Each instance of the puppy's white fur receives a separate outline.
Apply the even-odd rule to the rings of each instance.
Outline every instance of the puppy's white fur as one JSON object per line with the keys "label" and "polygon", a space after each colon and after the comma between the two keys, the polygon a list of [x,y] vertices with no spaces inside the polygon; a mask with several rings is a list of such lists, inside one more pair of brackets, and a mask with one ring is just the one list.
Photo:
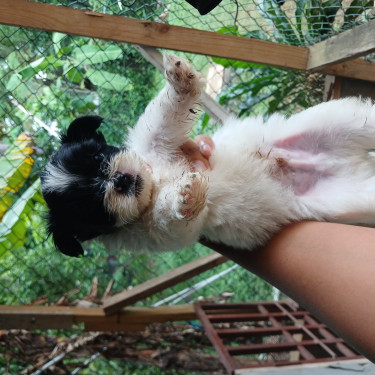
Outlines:
{"label": "puppy's white fur", "polygon": [[[181,157],[180,146],[187,141],[194,119],[194,110],[204,84],[202,77],[184,60],[173,55],[165,55],[164,61],[167,81],[166,86],[148,106],[127,139],[127,147],[139,156],[150,172],[139,172],[148,186],[146,194],[135,203],[138,207],[131,223],[122,226],[118,233],[103,237],[104,241],[133,250],[174,250],[193,244],[203,235],[209,239],[239,248],[252,249],[263,245],[283,226],[291,222],[306,219],[349,223],[372,226],[375,222],[375,158],[371,151],[375,148],[375,108],[371,102],[352,98],[324,103],[306,110],[287,119],[279,114],[271,116],[266,122],[260,117],[230,120],[213,136],[215,150],[210,160],[212,169],[202,174],[191,172],[189,164]],[[127,210],[119,204],[117,211]]]}

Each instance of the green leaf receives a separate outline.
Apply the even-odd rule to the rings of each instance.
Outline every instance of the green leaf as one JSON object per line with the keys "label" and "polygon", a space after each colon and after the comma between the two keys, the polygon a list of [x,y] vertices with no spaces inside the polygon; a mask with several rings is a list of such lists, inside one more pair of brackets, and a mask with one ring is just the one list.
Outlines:
{"label": "green leaf", "polygon": [[7,61],[8,67],[12,70],[16,70],[19,68],[20,64],[20,63],[17,57],[18,52],[17,51],[13,51],[8,55],[6,59]]}
{"label": "green leaf", "polygon": [[306,41],[303,29],[303,22],[305,14],[305,8],[307,1],[305,0],[296,0],[295,19],[296,17],[296,28],[299,35],[302,43],[306,45]]}
{"label": "green leaf", "polygon": [[45,60],[47,60],[43,57],[42,57],[30,63],[29,66],[19,71],[18,74],[20,74],[23,80],[27,80],[34,76],[35,75],[41,70],[47,69],[46,68],[48,64]]}
{"label": "green leaf", "polygon": [[100,46],[94,45],[85,45],[81,47],[77,47],[73,49],[72,54],[73,59],[79,64],[86,64],[91,65],[101,63],[108,61],[115,60],[122,57],[123,53],[120,47],[113,45],[103,48],[98,47]]}
{"label": "green leaf", "polygon": [[248,31],[245,36],[250,38],[254,38],[262,40],[267,40],[269,39],[265,33],[261,30],[250,30],[252,31]]}
{"label": "green leaf", "polygon": [[22,80],[27,80],[31,78],[37,74],[38,72],[43,71],[49,68],[54,67],[52,68],[57,68],[63,65],[64,63],[62,60],[53,55],[48,56],[40,58],[30,63],[29,66],[18,71],[18,74],[22,76]]}
{"label": "green leaf", "polygon": [[216,31],[217,33],[226,34],[232,35],[239,36],[239,34],[237,28],[234,26],[225,26]]}
{"label": "green leaf", "polygon": [[204,132],[209,122],[210,118],[210,116],[206,113],[204,113],[201,124],[200,123],[200,128],[199,132],[200,134]]}
{"label": "green leaf", "polygon": [[298,36],[297,36],[296,32],[288,18],[281,8],[272,0],[258,0],[258,7],[260,14],[272,24],[275,26],[275,38],[278,42],[285,43],[291,45],[298,45],[301,43]]}
{"label": "green leaf", "polygon": [[22,76],[16,73],[12,74],[6,85],[6,89],[11,92],[12,92],[18,88],[22,83]]}
{"label": "green leaf", "polygon": [[80,83],[84,80],[84,76],[77,68],[73,67],[71,68],[69,68],[66,73],[65,73],[67,77],[71,82],[79,84]]}
{"label": "green leaf", "polygon": [[322,8],[324,13],[328,18],[330,23],[333,23],[335,15],[341,7],[341,0],[329,0],[325,1]]}
{"label": "green leaf", "polygon": [[217,64],[221,65],[226,68],[231,68],[238,69],[242,68],[243,69],[262,68],[266,66],[259,64],[253,63],[240,61],[236,60],[226,59],[227,58],[212,57],[212,61],[216,63]]}
{"label": "green leaf", "polygon": [[36,195],[40,195],[40,180],[38,179],[18,198],[16,202],[6,213],[0,223],[0,258],[9,251],[14,251],[24,244],[26,240],[27,224],[27,219],[33,207],[33,199]]}
{"label": "green leaf", "polygon": [[31,155],[34,151],[30,146],[31,138],[25,134],[21,134],[17,139],[13,145],[10,145],[4,154],[0,159],[0,169],[1,173],[0,184],[0,219],[2,218],[14,199],[14,195],[22,188],[26,180],[30,175],[34,161]]}
{"label": "green leaf", "polygon": [[129,79],[119,74],[111,73],[106,71],[100,70],[88,69],[86,73],[91,82],[100,87],[105,89],[112,90],[120,92],[125,90],[128,91],[133,88],[132,84]]}
{"label": "green leaf", "polygon": [[252,97],[256,97],[261,90],[268,86],[272,86],[276,84],[279,77],[278,73],[273,73],[275,74],[270,74],[254,78],[250,81],[246,82],[241,82],[233,86],[229,89],[222,93],[218,102],[222,105],[226,105],[229,101],[244,95],[249,95]]}
{"label": "green leaf", "polygon": [[364,10],[372,7],[373,3],[373,1],[361,0],[353,0],[349,7],[345,9],[345,14],[344,16],[345,22],[353,22]]}
{"label": "green leaf", "polygon": [[61,42],[66,36],[67,35],[62,33],[56,32],[55,31],[52,35],[52,40],[54,44],[53,46],[56,54],[61,50]]}

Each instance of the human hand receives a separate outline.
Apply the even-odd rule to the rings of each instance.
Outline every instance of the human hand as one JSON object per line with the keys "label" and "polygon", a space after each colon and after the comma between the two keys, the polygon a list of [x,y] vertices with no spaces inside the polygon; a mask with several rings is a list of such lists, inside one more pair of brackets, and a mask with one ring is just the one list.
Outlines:
{"label": "human hand", "polygon": [[215,147],[213,141],[209,136],[203,135],[199,135],[193,139],[195,140],[190,140],[185,143],[181,146],[181,150],[191,163],[195,171],[202,172],[210,168],[209,159]]}

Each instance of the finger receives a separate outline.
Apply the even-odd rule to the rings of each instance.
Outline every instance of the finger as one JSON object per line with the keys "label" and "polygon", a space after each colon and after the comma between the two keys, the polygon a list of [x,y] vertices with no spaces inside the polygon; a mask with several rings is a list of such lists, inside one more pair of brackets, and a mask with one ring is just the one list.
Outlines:
{"label": "finger", "polygon": [[209,136],[203,135],[199,135],[195,137],[194,140],[197,144],[199,147],[201,154],[208,159],[212,154],[213,149],[214,151],[215,146],[213,141]]}
{"label": "finger", "polygon": [[186,157],[188,158],[192,165],[194,169],[194,170],[202,172],[210,168],[210,165],[208,159],[204,156],[202,154],[198,145],[193,141],[189,140],[181,146],[181,149]]}
{"label": "finger", "polygon": [[199,147],[194,141],[190,140],[189,140],[183,144],[180,148],[187,157],[193,156],[197,153],[200,153]]}

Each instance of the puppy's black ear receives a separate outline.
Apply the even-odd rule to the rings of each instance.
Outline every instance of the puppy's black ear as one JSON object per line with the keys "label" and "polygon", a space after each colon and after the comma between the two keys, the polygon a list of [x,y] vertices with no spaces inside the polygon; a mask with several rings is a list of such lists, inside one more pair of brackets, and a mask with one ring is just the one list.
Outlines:
{"label": "puppy's black ear", "polygon": [[73,257],[79,257],[79,256],[83,255],[83,249],[81,245],[73,236],[68,234],[69,233],[57,232],[56,231],[52,233],[53,237],[53,239],[57,248],[64,254]]}
{"label": "puppy's black ear", "polygon": [[97,130],[100,126],[103,120],[103,118],[99,116],[84,116],[76,119],[71,123],[67,131],[67,135],[62,135],[61,140],[62,144],[66,143],[70,143],[81,142],[84,140],[94,139],[100,142],[105,142],[105,138],[101,132],[97,132]]}

